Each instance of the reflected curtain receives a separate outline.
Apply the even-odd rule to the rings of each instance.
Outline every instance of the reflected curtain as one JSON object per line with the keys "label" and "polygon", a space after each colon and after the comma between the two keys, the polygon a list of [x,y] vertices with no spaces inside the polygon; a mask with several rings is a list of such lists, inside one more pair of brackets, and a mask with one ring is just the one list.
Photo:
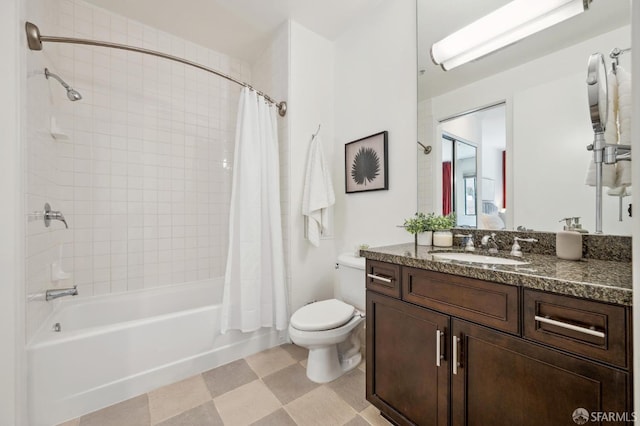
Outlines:
{"label": "reflected curtain", "polygon": [[241,93],[236,130],[234,162],[229,225],[229,243],[224,286],[221,327],[223,332],[234,329],[248,332],[264,327],[274,327],[278,330],[287,329],[288,322],[280,205],[278,140],[275,107],[267,103],[263,97],[245,87]]}
{"label": "reflected curtain", "polygon": [[442,184],[442,214],[447,215],[451,213],[452,209],[452,178],[451,174],[452,168],[452,162],[442,162],[442,177],[443,175]]}

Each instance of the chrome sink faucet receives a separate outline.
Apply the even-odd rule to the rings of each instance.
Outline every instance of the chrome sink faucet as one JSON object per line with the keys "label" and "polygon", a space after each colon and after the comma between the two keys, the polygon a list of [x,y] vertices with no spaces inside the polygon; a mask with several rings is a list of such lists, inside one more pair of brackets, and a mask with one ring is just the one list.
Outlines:
{"label": "chrome sink faucet", "polygon": [[523,256],[520,245],[519,246],[518,241],[527,242],[536,242],[539,240],[532,238],[528,238],[514,237],[514,243],[511,249],[510,255],[513,256],[517,257],[521,257]]}
{"label": "chrome sink faucet", "polygon": [[74,288],[54,289],[46,290],[45,300],[48,301],[67,296],[74,296],[78,295],[77,286],[72,287]]}
{"label": "chrome sink faucet", "polygon": [[498,247],[495,233],[491,233],[490,235],[486,235],[482,237],[481,242],[482,247],[488,248],[488,252],[491,254],[497,254],[498,252]]}
{"label": "chrome sink faucet", "polygon": [[464,245],[464,251],[475,251],[475,248],[473,239],[473,235],[470,233],[465,235],[463,234],[459,234],[453,235],[458,238],[463,238],[462,243],[460,243]]}

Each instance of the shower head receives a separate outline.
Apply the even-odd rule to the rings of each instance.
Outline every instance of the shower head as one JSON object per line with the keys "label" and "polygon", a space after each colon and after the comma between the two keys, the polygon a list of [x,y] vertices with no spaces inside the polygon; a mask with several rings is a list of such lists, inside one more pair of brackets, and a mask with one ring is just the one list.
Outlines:
{"label": "shower head", "polygon": [[52,77],[60,83],[67,91],[67,96],[70,101],[76,101],[82,99],[82,95],[77,91],[71,87],[65,82],[57,75],[49,71],[46,67],[44,71],[46,78]]}

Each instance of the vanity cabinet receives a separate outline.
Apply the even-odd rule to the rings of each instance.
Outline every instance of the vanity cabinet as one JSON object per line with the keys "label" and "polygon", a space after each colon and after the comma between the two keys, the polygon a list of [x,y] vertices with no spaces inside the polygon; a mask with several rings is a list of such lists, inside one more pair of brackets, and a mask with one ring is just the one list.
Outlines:
{"label": "vanity cabinet", "polygon": [[452,363],[457,361],[458,365],[452,376],[451,391],[452,425],[511,425],[528,426],[551,425],[575,425],[571,415],[576,408],[583,407],[590,411],[610,411],[622,413],[626,411],[626,390],[629,386],[627,373],[535,344],[464,321],[452,320],[452,332],[458,348]]}
{"label": "vanity cabinet", "polygon": [[434,425],[444,425],[448,424],[449,406],[449,358],[445,353],[445,334],[450,328],[448,316],[414,306],[380,294],[370,293],[367,300],[367,398],[390,419],[399,424]]}
{"label": "vanity cabinet", "polygon": [[[624,413],[631,410],[631,393],[628,308],[537,291],[470,278],[367,260],[367,398],[391,422],[402,425],[575,425],[571,414],[578,408],[596,411]],[[385,270],[384,293],[371,272]],[[546,319],[570,324],[569,328],[550,323]],[[583,328],[594,333],[583,333]]]}

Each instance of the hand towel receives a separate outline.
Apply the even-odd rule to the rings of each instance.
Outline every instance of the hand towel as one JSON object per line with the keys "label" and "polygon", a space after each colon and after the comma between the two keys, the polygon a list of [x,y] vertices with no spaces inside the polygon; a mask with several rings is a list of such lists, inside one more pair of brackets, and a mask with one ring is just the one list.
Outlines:
{"label": "hand towel", "polygon": [[[609,72],[607,76],[608,106],[608,112],[604,136],[606,144],[614,144],[618,143],[618,126],[617,122],[618,108],[618,85],[615,73]],[[602,173],[603,187],[615,188],[616,184],[616,168],[615,164],[606,164],[602,163]],[[596,167],[593,159],[591,159],[585,180],[585,184],[589,186],[596,186]]]}
{"label": "hand towel", "polygon": [[328,226],[327,208],[335,203],[335,196],[330,174],[330,171],[325,163],[320,135],[316,135],[312,138],[309,149],[304,185],[302,209],[303,215],[307,217],[306,224],[307,239],[313,245],[318,247],[320,243],[320,236],[322,232],[327,230]]}

